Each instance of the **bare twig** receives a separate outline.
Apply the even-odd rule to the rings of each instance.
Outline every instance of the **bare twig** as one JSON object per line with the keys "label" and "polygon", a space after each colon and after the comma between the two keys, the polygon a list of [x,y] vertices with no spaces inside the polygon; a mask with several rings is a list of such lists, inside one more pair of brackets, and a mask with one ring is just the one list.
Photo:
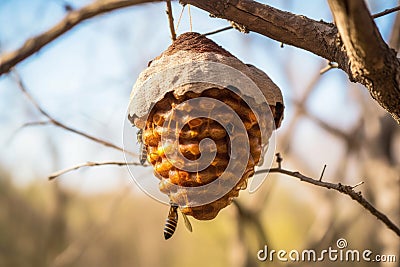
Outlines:
{"label": "bare twig", "polygon": [[24,123],[20,128],[23,128],[32,126],[47,125],[52,124],[52,121],[48,120],[46,121],[37,121]]}
{"label": "bare twig", "polygon": [[278,168],[281,168],[281,164],[283,160],[283,159],[280,154],[281,153],[277,153],[275,154],[276,158],[276,161],[278,165]]}
{"label": "bare twig", "polygon": [[338,63],[329,61],[327,65],[327,66],[320,70],[320,75],[321,75],[334,68],[338,68],[338,66],[339,68]]}
{"label": "bare twig", "polygon": [[222,32],[228,30],[233,29],[233,27],[232,26],[228,26],[214,31],[212,31],[201,35],[206,36],[207,36]]}
{"label": "bare twig", "polygon": [[327,182],[320,181],[306,176],[297,171],[290,171],[285,169],[279,168],[273,168],[261,170],[257,171],[256,174],[267,173],[281,173],[293,177],[297,178],[301,181],[312,184],[317,186],[335,190],[346,195],[347,195],[357,202],[367,210],[379,220],[384,223],[387,227],[399,236],[400,236],[400,228],[393,223],[387,216],[378,210],[362,196],[361,192],[355,192],[353,186],[346,185],[342,185],[341,183],[336,184]]}
{"label": "bare twig", "polygon": [[322,171],[320,176],[319,181],[322,181],[323,176],[326,169],[327,165],[325,164]]}
{"label": "bare twig", "polygon": [[26,127],[35,126],[42,126],[52,124],[52,122],[50,121],[35,121],[33,122],[28,122],[23,124],[23,125],[16,129],[10,137],[7,143],[11,142],[20,131]]}
{"label": "bare twig", "polygon": [[192,17],[191,13],[190,4],[188,4],[188,12],[189,18],[190,28],[190,32],[194,31],[193,30]]}
{"label": "bare twig", "polygon": [[[46,124],[51,123],[56,126],[64,129],[71,132],[79,135],[108,147],[127,153],[136,157],[136,153],[131,152],[124,149],[112,143],[93,136],[68,126],[59,121],[54,118],[41,107],[38,103],[27,90],[26,87],[21,78],[16,71],[13,71],[15,79],[19,88],[34,106],[39,112],[49,120]],[[46,123],[43,122],[39,122],[35,123],[31,123],[30,125],[42,125]]]}
{"label": "bare twig", "polygon": [[352,190],[353,189],[365,183],[362,181],[356,184],[357,185],[352,186]]}
{"label": "bare twig", "polygon": [[62,0],[60,1],[65,12],[70,12],[76,9],[74,7],[70,2],[69,4],[69,1]]}
{"label": "bare twig", "polygon": [[37,52],[42,48],[57,38],[83,21],[114,10],[148,2],[155,2],[161,0],[105,0],[101,1],[95,1],[77,10],[70,11],[60,22],[47,31],[39,35],[29,39],[19,48],[17,50],[7,53],[0,57],[0,75],[1,75],[10,71],[12,67]]}
{"label": "bare twig", "polygon": [[174,23],[174,19],[173,17],[171,1],[170,0],[166,0],[167,9],[166,11],[168,18],[170,31],[171,33],[171,37],[172,41],[175,41],[176,39],[176,35]]}
{"label": "bare twig", "polygon": [[400,6],[399,6],[392,8],[384,10],[384,11],[377,13],[373,15],[372,14],[372,18],[378,18],[382,16],[385,16],[386,15],[400,10]]}
{"label": "bare twig", "polygon": [[72,171],[77,170],[84,167],[89,167],[102,166],[109,165],[124,166],[128,165],[139,166],[143,166],[139,163],[133,162],[117,162],[113,161],[101,162],[89,162],[91,161],[83,163],[64,169],[62,170],[60,170],[49,175],[47,179],[52,180],[62,175]]}
{"label": "bare twig", "polygon": [[183,5],[179,16],[175,31],[178,31],[182,17],[183,17],[183,13],[185,8],[185,5]]}

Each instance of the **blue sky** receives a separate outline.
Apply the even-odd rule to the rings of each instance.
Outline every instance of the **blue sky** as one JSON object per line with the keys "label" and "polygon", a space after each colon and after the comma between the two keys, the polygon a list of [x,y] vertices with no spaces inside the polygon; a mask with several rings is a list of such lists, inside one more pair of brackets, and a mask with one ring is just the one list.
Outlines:
{"label": "blue sky", "polygon": [[[153,3],[124,9],[84,22],[16,67],[31,93],[50,114],[69,125],[122,146],[122,131],[131,88],[140,72],[146,67],[148,61],[161,53],[170,43],[169,33],[164,3]],[[15,181],[25,184],[34,179],[46,180],[46,176],[54,171],[87,161],[123,160],[122,154],[52,126],[42,126],[26,128],[16,132],[23,123],[43,119],[17,88],[11,75],[3,75],[0,79],[0,166],[13,173]],[[215,41],[243,61],[254,65],[265,71],[282,89],[287,105],[285,120],[290,121],[292,108],[289,100],[301,96],[306,84],[319,70],[325,61],[310,53],[288,46],[281,48],[279,43],[254,33],[246,34],[231,30],[210,37]],[[44,31],[62,19],[65,14],[61,0],[1,0],[0,5],[0,52],[10,51],[20,46],[26,39]],[[323,119],[345,130],[351,128],[361,114],[354,95],[366,93],[361,86],[349,86],[346,75],[339,70],[332,70],[323,76],[308,105],[309,109]],[[125,168],[99,167],[68,174],[60,178],[64,185],[85,191],[100,191],[131,182]],[[285,1],[271,0],[262,2],[289,11],[316,19],[332,20],[326,1]],[[296,152],[307,157],[308,152],[320,152],[322,146],[327,146],[325,134],[305,120],[296,130],[298,140],[294,142]],[[191,7],[193,30],[202,33],[215,30],[230,25],[226,21],[209,17],[207,12]],[[333,140],[327,149],[331,152],[321,157],[318,168],[326,162],[333,162],[341,152],[340,147]],[[390,15],[376,20],[384,38],[388,38],[394,15]],[[397,5],[397,1],[370,1],[372,14]],[[189,30],[188,14],[186,10],[177,33],[182,33]],[[174,1],[173,6],[176,23],[182,7]],[[91,1],[68,1],[75,7],[81,7]]]}

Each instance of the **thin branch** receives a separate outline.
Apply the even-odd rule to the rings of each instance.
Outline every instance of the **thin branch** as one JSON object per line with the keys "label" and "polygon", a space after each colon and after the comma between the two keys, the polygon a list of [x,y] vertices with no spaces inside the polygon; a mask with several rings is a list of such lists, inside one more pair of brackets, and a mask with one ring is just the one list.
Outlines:
{"label": "thin branch", "polygon": [[233,27],[232,26],[228,26],[217,30],[202,34],[203,36],[207,36],[222,32],[228,30],[233,29]]}
{"label": "thin branch", "polygon": [[331,62],[329,61],[327,65],[327,66],[320,70],[320,73],[321,75],[334,68],[338,68],[338,64],[335,62]]}
{"label": "thin branch", "polygon": [[322,171],[320,176],[319,181],[322,181],[323,176],[325,172],[327,165],[325,164]]}
{"label": "thin branch", "polygon": [[33,122],[29,122],[25,123],[21,126],[19,127],[13,132],[5,143],[10,143],[21,130],[27,127],[34,126],[42,126],[52,124],[52,122],[50,121],[35,121]]}
{"label": "thin branch", "polygon": [[139,166],[143,166],[139,163],[133,162],[117,162],[113,161],[101,162],[89,162],[91,161],[83,163],[64,169],[62,170],[60,170],[49,175],[47,179],[52,180],[60,176],[69,172],[77,170],[84,167],[89,167],[102,166],[109,165],[124,166],[128,165]]}
{"label": "thin branch", "polygon": [[300,181],[312,184],[317,186],[335,190],[346,195],[347,195],[357,202],[367,210],[379,220],[384,223],[387,227],[399,236],[400,236],[400,228],[393,223],[387,216],[378,210],[362,196],[361,192],[355,192],[354,188],[360,184],[354,185],[356,186],[343,185],[340,183],[336,184],[317,180],[306,176],[297,171],[290,171],[285,169],[279,168],[271,168],[257,171],[256,174],[269,173],[281,173],[293,177],[298,178]]}
{"label": "thin branch", "polygon": [[96,1],[77,10],[74,10],[70,12],[57,24],[47,31],[39,35],[29,39],[19,48],[16,50],[5,54],[0,57],[0,76],[5,73],[9,72],[13,66],[24,60],[35,53],[54,40],[80,23],[86,20],[108,12],[122,8],[149,2],[155,2],[161,0],[104,0],[102,1]]}
{"label": "thin branch", "polygon": [[70,12],[76,9],[72,3],[71,4],[69,0],[58,0],[57,3],[62,6],[63,10],[66,12]]}
{"label": "thin branch", "polygon": [[176,34],[175,30],[174,21],[173,15],[171,2],[170,0],[166,0],[167,9],[166,11],[168,18],[170,31],[171,33],[171,37],[172,41],[175,41],[176,39]]}
{"label": "thin branch", "polygon": [[[17,83],[18,87],[34,106],[39,112],[49,120],[46,124],[50,123],[54,125],[63,129],[84,137],[98,143],[103,145],[120,151],[125,152],[136,157],[136,153],[131,152],[123,149],[123,148],[116,145],[112,143],[85,133],[81,131],[68,126],[52,117],[49,113],[44,110],[28,91],[27,91],[26,87],[21,78],[16,71],[13,71],[14,76]],[[43,122],[38,122],[36,123],[32,123],[29,125],[43,125]]]}
{"label": "thin branch", "polygon": [[13,72],[15,81],[16,81],[18,87],[38,111],[43,115],[48,118],[51,123],[53,121],[53,119],[38,103],[27,90],[25,85],[17,71],[14,70]]}
{"label": "thin branch", "polygon": [[179,16],[175,31],[178,31],[182,17],[183,17],[183,13],[185,8],[185,5],[183,5]]}
{"label": "thin branch", "polygon": [[190,32],[194,31],[193,30],[192,16],[191,14],[190,3],[188,6],[188,12],[189,20],[190,28]]}
{"label": "thin branch", "polygon": [[365,183],[362,181],[356,184],[357,185],[352,186],[352,189],[354,189],[359,186]]}
{"label": "thin branch", "polygon": [[278,168],[281,168],[281,164],[283,160],[283,159],[280,154],[281,153],[277,153],[275,154],[277,165],[278,163]]}
{"label": "thin branch", "polygon": [[373,15],[372,14],[372,18],[374,18],[374,19],[379,17],[384,16],[386,15],[400,10],[400,6],[398,6],[393,8],[392,8],[384,10],[384,11],[377,13]]}
{"label": "thin branch", "polygon": [[48,120],[46,121],[37,121],[24,123],[20,128],[21,129],[26,127],[35,126],[40,126],[52,124],[52,121]]}

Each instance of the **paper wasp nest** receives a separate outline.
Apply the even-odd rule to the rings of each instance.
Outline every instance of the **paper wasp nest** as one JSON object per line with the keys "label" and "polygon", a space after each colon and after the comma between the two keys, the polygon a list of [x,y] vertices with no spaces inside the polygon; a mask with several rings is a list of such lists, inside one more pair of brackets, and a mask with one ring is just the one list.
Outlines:
{"label": "paper wasp nest", "polygon": [[142,137],[147,154],[147,160],[153,166],[155,175],[160,179],[159,190],[168,195],[172,203],[176,203],[184,214],[192,216],[200,220],[211,220],[238,195],[240,190],[246,188],[248,178],[254,174],[254,167],[260,163],[273,130],[279,126],[283,116],[283,102],[280,90],[265,73],[253,66],[245,64],[209,39],[197,33],[185,33],[180,36],[168,49],[150,63],[147,69],[141,73],[132,90],[129,109],[129,119],[134,125],[143,130]]}

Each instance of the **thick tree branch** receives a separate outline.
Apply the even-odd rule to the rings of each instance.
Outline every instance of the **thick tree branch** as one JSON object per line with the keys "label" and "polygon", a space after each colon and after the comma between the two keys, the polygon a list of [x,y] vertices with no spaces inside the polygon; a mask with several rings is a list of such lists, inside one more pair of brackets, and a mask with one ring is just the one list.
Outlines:
{"label": "thick tree branch", "polygon": [[[368,11],[363,0],[329,0],[342,40],[338,37],[338,30],[334,24],[314,20],[287,12],[250,0],[179,0],[183,4],[190,4],[209,12],[213,15],[232,21],[243,29],[253,31],[276,40],[311,52],[333,62],[337,62],[339,67],[347,73],[351,81],[360,83],[366,86],[374,99],[392,115],[399,124],[400,122],[400,63],[396,56],[395,51],[391,50],[382,39],[371,16]],[[152,2],[160,0],[99,0],[78,10],[71,11],[62,21],[46,32],[27,40],[21,48],[0,57],[0,75],[9,72],[12,67],[33,54],[58,37],[83,21],[101,14],[117,9],[147,2]]]}
{"label": "thick tree branch", "polygon": [[400,63],[394,50],[390,49],[381,36],[368,10],[364,0],[328,0],[331,9],[342,40],[344,44],[349,59],[351,75],[351,79],[366,86],[372,97],[394,117],[399,124],[400,122]]}
{"label": "thick tree branch", "polygon": [[47,31],[39,35],[29,39],[18,49],[0,56],[0,75],[7,73],[11,70],[12,67],[37,52],[42,48],[57,38],[83,21],[108,12],[118,9],[144,3],[160,1],[162,0],[98,0],[80,9],[69,12],[64,19]]}
{"label": "thick tree branch", "polygon": [[183,4],[190,4],[211,13],[213,16],[233,21],[247,30],[259,33],[263,35],[283,43],[294,46],[309,51],[330,61],[339,63],[340,68],[347,70],[347,54],[337,45],[340,41],[338,35],[337,29],[334,24],[321,21],[316,21],[301,15],[297,15],[277,9],[267,5],[250,0],[217,0],[213,1],[201,0],[179,0]]}
{"label": "thick tree branch", "polygon": [[217,0],[213,1],[201,0],[179,0],[183,4],[190,4],[209,12],[214,16],[233,21],[247,30],[256,32],[273,39],[308,51],[327,59],[332,62],[337,62],[339,67],[347,73],[351,81],[360,83],[367,87],[374,99],[393,116],[400,125],[400,64],[395,52],[388,47],[381,37],[371,16],[362,0],[329,0],[342,40],[338,36],[338,30],[335,25],[286,12],[277,9],[251,0]]}

